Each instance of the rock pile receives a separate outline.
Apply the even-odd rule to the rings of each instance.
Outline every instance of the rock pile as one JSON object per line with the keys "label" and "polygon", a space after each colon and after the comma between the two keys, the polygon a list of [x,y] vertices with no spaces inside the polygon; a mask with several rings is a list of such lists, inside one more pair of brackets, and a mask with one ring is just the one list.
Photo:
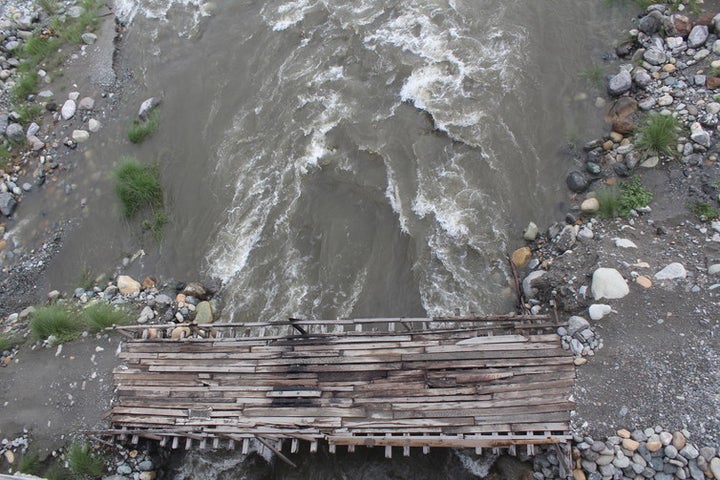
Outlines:
{"label": "rock pile", "polygon": [[574,467],[573,476],[575,480],[596,480],[626,478],[634,479],[638,478],[662,480],[688,480],[720,479],[720,459],[716,448],[711,446],[699,447],[688,441],[690,434],[686,431],[669,432],[658,427],[631,431],[624,429],[618,430],[616,436],[609,437],[604,441],[595,440],[590,437],[576,437],[573,452]]}

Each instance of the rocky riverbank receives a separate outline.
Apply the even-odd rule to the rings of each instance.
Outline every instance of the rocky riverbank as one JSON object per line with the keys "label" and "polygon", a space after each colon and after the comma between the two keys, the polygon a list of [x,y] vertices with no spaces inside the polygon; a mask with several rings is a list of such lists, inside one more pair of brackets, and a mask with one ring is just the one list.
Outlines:
{"label": "rocky riverbank", "polygon": [[[573,351],[578,367],[573,465],[565,465],[552,448],[532,458],[535,479],[562,478],[571,473],[577,479],[605,480],[613,478],[720,479],[720,460],[717,449],[720,439],[720,341],[718,337],[720,305],[720,222],[710,222],[720,188],[719,141],[720,105],[720,15],[687,16],[657,4],[638,17],[628,39],[616,49],[619,67],[608,79],[608,132],[578,148],[567,181],[575,205],[562,221],[541,230],[531,223],[524,232],[526,244],[512,258],[524,274],[523,291],[527,310],[552,314],[569,325],[558,330],[565,348]],[[24,195],[42,195],[43,186],[62,175],[65,160],[77,155],[91,136],[103,134],[102,126],[116,99],[113,83],[94,91],[71,88],[68,94],[49,87],[28,100],[44,109],[43,121],[21,126],[19,112],[11,112],[8,94],[18,74],[13,52],[45,19],[41,10],[26,2],[3,3],[0,43],[0,125],[5,149],[20,140],[28,142],[28,149],[13,149],[16,156],[0,181],[0,220],[16,222],[21,215]],[[62,227],[32,252],[14,244],[0,225],[0,262],[5,276],[0,283],[0,331],[25,336],[33,302],[64,302],[80,308],[99,301],[131,308],[135,323],[148,326],[147,334],[180,337],[192,334],[187,322],[211,324],[218,312],[212,287],[129,277],[119,264],[117,273],[95,279],[95,285],[64,294],[55,290],[46,296],[32,289],[49,258],[61,250]],[[600,218],[605,202],[618,200],[633,177],[655,195],[648,205],[633,205],[622,218]],[[154,476],[159,459],[149,470],[146,452],[120,450],[111,468],[114,479]],[[650,114],[677,119],[677,135],[666,150],[652,147],[640,139]],[[4,427],[2,453],[13,452],[13,463],[6,454],[2,470],[13,470],[29,438]],[[51,340],[1,352],[7,370],[20,368],[24,348],[37,353],[56,352]],[[74,60],[82,64],[105,37],[85,37]],[[111,351],[114,341],[104,334],[90,340],[89,352]],[[706,206],[703,218],[687,209],[690,204]],[[7,412],[24,407],[22,400],[6,404]],[[42,428],[41,417],[30,435],[30,444]],[[110,392],[98,387],[97,395],[109,403]],[[59,352],[57,358],[70,360],[76,355]],[[151,325],[175,323],[174,327],[158,329]]]}

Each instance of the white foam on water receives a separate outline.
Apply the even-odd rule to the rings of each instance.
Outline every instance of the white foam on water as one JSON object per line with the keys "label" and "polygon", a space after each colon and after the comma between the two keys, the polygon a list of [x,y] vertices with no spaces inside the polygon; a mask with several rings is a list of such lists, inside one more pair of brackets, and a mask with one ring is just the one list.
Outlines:
{"label": "white foam on water", "polygon": [[306,14],[316,6],[317,2],[309,0],[294,0],[280,5],[276,7],[272,4],[268,4],[263,10],[263,16],[265,21],[271,26],[273,31],[283,31],[303,21]]}
{"label": "white foam on water", "polygon": [[[175,18],[173,22],[174,28],[178,30],[178,35],[185,37],[189,36],[196,32],[203,18],[211,16],[214,7],[213,3],[206,0],[113,0],[113,10],[117,18],[126,25],[132,24],[138,15],[146,19],[156,20],[168,25],[170,21],[168,14],[174,8],[181,8],[184,14],[189,14],[189,22],[179,22]],[[157,32],[150,36],[155,37]]]}
{"label": "white foam on water", "polygon": [[[394,47],[409,55],[405,61],[413,68],[400,91],[400,98],[431,114],[437,128],[447,133],[452,137],[473,146],[481,146],[483,139],[481,128],[489,112],[495,111],[499,99],[482,94],[483,85],[492,85],[494,89],[501,87],[504,94],[512,92],[517,85],[516,73],[522,67],[517,62],[523,58],[522,53],[527,41],[524,31],[519,27],[514,30],[504,22],[502,32],[496,25],[502,22],[489,19],[480,32],[463,24],[463,16],[455,12],[448,11],[444,22],[438,24],[432,17],[440,10],[438,6],[429,6],[424,2],[411,2],[400,16],[389,20],[363,39],[368,49],[380,52],[383,48]],[[490,15],[494,18],[501,18],[505,10],[500,6]]]}

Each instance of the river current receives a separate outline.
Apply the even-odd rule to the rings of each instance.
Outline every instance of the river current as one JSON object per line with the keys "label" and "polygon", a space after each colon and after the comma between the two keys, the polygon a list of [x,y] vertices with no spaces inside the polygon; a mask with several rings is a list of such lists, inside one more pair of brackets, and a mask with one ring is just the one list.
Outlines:
{"label": "river current", "polygon": [[[160,131],[132,154],[158,160],[170,219],[159,246],[143,260],[146,273],[191,280],[201,274],[221,282],[224,321],[279,320],[289,317],[334,318],[504,313],[514,306],[504,255],[521,244],[522,229],[531,220],[543,227],[563,216],[567,199],[563,178],[574,165],[567,145],[581,143],[602,130],[601,88],[579,74],[604,64],[604,54],[627,27],[628,13],[612,9],[604,0],[264,0],[114,0],[114,12],[125,24],[118,62],[138,101],[153,95],[162,97]],[[189,456],[174,478],[470,478],[487,472],[483,462],[462,453],[439,453],[388,462],[374,454],[342,457],[322,454],[302,461],[301,469],[293,473],[274,462],[272,467],[257,458]],[[80,258],[98,265],[118,261],[106,252],[125,249],[128,226],[103,210],[85,214],[91,228],[70,235],[65,260],[49,272],[50,283],[67,272],[66,265]],[[105,157],[127,154],[125,141],[103,143]],[[97,187],[97,198],[112,201],[111,194]],[[89,168],[103,160],[87,154]],[[98,183],[108,168],[96,166]],[[108,125],[121,139],[124,127]],[[132,101],[128,116],[138,108]]]}

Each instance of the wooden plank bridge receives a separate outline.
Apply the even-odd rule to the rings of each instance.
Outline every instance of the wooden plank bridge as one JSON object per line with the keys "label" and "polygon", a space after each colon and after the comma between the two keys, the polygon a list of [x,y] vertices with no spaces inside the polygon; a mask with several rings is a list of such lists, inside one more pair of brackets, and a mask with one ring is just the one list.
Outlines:
{"label": "wooden plank bridge", "polygon": [[[305,441],[313,453],[323,441],[333,453],[339,445],[353,451],[357,446],[384,447],[388,457],[395,446],[408,456],[411,448],[449,447],[454,448],[514,448],[523,444],[532,455],[534,445],[567,443],[575,373],[572,355],[563,349],[553,323],[540,316],[500,316],[450,319],[376,319],[329,321],[290,321],[279,324],[217,324],[210,326],[189,325],[178,340],[177,325],[149,327],[120,327],[129,336],[118,356],[127,363],[113,371],[117,395],[109,416],[110,428],[100,433],[135,442],[144,437],[170,447],[233,448],[239,445],[246,453],[253,438],[280,455],[285,443],[294,454]],[[291,330],[283,334],[257,335],[258,329],[279,326]]]}

